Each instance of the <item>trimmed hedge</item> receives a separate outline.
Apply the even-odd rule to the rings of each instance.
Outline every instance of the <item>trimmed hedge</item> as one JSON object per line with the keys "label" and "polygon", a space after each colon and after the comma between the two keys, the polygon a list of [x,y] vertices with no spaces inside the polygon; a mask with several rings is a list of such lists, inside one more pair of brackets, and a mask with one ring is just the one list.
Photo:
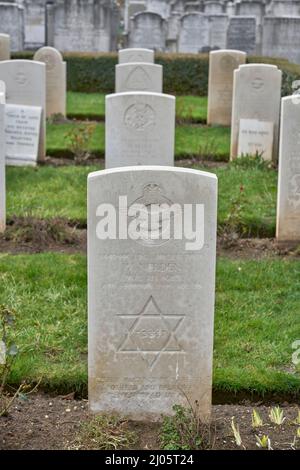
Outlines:
{"label": "trimmed hedge", "polygon": [[[97,92],[106,94],[114,92],[115,70],[115,66],[117,63],[117,53],[103,53],[99,54],[91,53],[65,53],[64,57],[68,65],[68,90],[76,92],[94,93]],[[209,54],[161,54],[156,56],[156,63],[161,64],[164,68],[164,92],[179,95],[190,95],[207,96],[208,88],[208,78]],[[283,72],[282,96],[286,96],[292,93],[292,81],[300,79],[300,65],[291,63],[287,60],[267,57],[248,57],[248,63],[265,63],[277,65]],[[32,52],[13,53],[13,58],[22,58],[30,59],[34,56]]]}

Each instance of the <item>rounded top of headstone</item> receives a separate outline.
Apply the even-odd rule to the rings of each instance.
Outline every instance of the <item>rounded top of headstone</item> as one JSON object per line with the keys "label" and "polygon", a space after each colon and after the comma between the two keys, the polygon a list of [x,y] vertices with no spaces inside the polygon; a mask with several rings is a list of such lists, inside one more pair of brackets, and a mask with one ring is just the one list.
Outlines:
{"label": "rounded top of headstone", "polygon": [[216,55],[214,56],[221,55],[219,56],[227,54],[234,55],[245,56],[247,55],[246,52],[238,50],[232,49],[222,49],[218,50],[210,51],[210,55]]}
{"label": "rounded top of headstone", "polygon": [[217,182],[218,178],[215,174],[208,172],[186,168],[173,167],[167,166],[156,166],[148,165],[146,166],[143,165],[139,166],[132,166],[122,167],[104,170],[93,172],[88,175],[88,180],[90,181],[99,178],[103,178],[108,175],[112,174],[125,173],[140,173],[144,172],[149,173],[157,171],[158,172],[168,172],[174,174],[188,174],[192,175],[201,176],[211,180]]}
{"label": "rounded top of headstone", "polygon": [[121,97],[131,97],[136,98],[137,102],[139,98],[147,98],[151,99],[152,98],[169,99],[176,100],[175,96],[167,94],[161,93],[152,92],[138,91],[133,91],[131,92],[114,93],[107,95],[106,94],[106,99],[117,99]]}
{"label": "rounded top of headstone", "polygon": [[54,69],[57,65],[58,64],[63,62],[63,58],[61,53],[56,49],[52,47],[47,46],[41,48],[37,51],[36,52],[34,56],[34,60],[36,61],[45,63],[48,70]]}
{"label": "rounded top of headstone", "polygon": [[10,39],[10,35],[2,33],[0,33],[0,40],[1,38],[6,39]]}
{"label": "rounded top of headstone", "polygon": [[207,18],[207,15],[203,14],[205,13],[199,12],[193,11],[195,12],[188,12],[181,16],[181,21],[182,21],[188,17],[203,17]]}
{"label": "rounded top of headstone", "polygon": [[159,13],[151,11],[141,11],[143,12],[139,12],[132,16],[132,18],[135,22],[135,20],[145,16],[152,16],[154,18],[160,19],[163,23],[165,20]]}
{"label": "rounded top of headstone", "polygon": [[249,64],[244,64],[240,65],[238,71],[242,70],[246,70],[257,69],[265,70],[269,69],[269,70],[273,69],[274,70],[278,70],[278,68],[276,65],[260,63],[253,63]]}

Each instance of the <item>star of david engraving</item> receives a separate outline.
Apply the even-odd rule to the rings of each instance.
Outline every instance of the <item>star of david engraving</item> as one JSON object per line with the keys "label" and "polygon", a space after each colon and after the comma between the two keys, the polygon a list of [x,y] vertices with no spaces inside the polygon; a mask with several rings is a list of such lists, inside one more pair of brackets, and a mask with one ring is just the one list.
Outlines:
{"label": "star of david engraving", "polygon": [[136,314],[120,315],[118,316],[122,322],[126,329],[126,336],[118,348],[118,352],[123,353],[139,353],[151,370],[159,359],[162,354],[169,353],[182,353],[183,351],[176,336],[176,333],[184,318],[185,315],[163,314],[153,296],[150,296],[141,311]]}

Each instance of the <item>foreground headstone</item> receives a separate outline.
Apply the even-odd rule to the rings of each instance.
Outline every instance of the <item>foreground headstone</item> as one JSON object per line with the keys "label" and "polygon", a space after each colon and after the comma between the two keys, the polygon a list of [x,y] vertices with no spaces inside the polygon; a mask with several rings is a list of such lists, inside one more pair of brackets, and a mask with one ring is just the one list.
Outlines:
{"label": "foreground headstone", "polygon": [[231,126],[232,104],[233,82],[233,74],[235,69],[246,62],[246,53],[235,50],[222,50],[220,51],[214,51],[210,52],[209,71],[208,104],[208,117],[207,121],[209,125],[220,125]]}
{"label": "foreground headstone", "polygon": [[272,122],[274,126],[273,157],[274,162],[278,159],[278,146],[279,124],[282,73],[276,66],[263,64],[249,64],[245,65],[241,65],[238,70],[234,71],[233,103],[232,114],[231,139],[231,159],[238,157],[238,142],[240,119],[254,119],[261,121]]}
{"label": "foreground headstone", "polygon": [[279,159],[278,199],[277,208],[277,240],[284,242],[300,242],[300,156],[299,152],[300,132],[300,99],[296,96],[290,96],[282,99],[281,129]]}
{"label": "foreground headstone", "polygon": [[0,61],[9,60],[10,60],[10,36],[6,34],[0,34]]}
{"label": "foreground headstone", "polygon": [[240,156],[260,156],[267,161],[272,161],[274,132],[274,126],[273,122],[260,121],[255,119],[240,119],[239,131],[238,154]]}
{"label": "foreground headstone", "polygon": [[45,63],[46,67],[46,116],[48,117],[59,114],[66,117],[66,96],[67,80],[66,65],[60,52],[54,48],[50,47],[43,47],[36,52],[34,56],[34,60],[40,62]]}
{"label": "foreground headstone", "polygon": [[129,64],[116,65],[116,85],[115,89],[116,93],[136,91],[145,91],[149,92],[162,93],[163,83],[163,67],[159,65],[143,63],[129,63]]}
{"label": "foreground headstone", "polygon": [[143,63],[154,63],[154,51],[149,49],[135,48],[129,48],[131,49],[126,49],[120,50],[118,55],[119,59],[119,64],[134,63],[142,62]]}
{"label": "foreground headstone", "polygon": [[[133,167],[97,172],[89,175],[88,184],[89,343],[89,404],[92,412],[118,413],[129,418],[159,420],[162,414],[171,415],[175,403],[193,407],[202,420],[209,419],[211,408],[215,275],[217,201],[217,179],[215,175],[194,170],[162,167]],[[195,245],[188,245],[192,238],[189,234],[188,225],[198,239]],[[152,225],[146,223],[152,215],[157,222]],[[106,226],[109,233],[102,233]],[[141,227],[139,235],[134,231]]]}
{"label": "foreground headstone", "polygon": [[[6,192],[5,171],[5,104],[4,100],[0,100],[0,233],[4,232],[6,227]],[[1,81],[0,84],[1,87]]]}
{"label": "foreground headstone", "polygon": [[6,83],[7,99],[7,104],[13,104],[29,106],[42,107],[42,112],[39,145],[39,150],[38,154],[39,160],[43,160],[45,158],[46,144],[45,138],[46,128],[45,111],[46,103],[46,69],[45,64],[29,60],[13,60],[0,62],[0,80],[2,80]]}
{"label": "foreground headstone", "polygon": [[114,94],[106,96],[106,168],[113,168],[125,166],[142,165],[157,165],[174,166],[175,118],[175,98],[169,95],[143,92],[131,92],[127,93]]}
{"label": "foreground headstone", "polygon": [[24,106],[7,104],[5,111],[5,147],[6,165],[31,166],[36,166],[38,158],[39,138],[40,134],[42,107]]}

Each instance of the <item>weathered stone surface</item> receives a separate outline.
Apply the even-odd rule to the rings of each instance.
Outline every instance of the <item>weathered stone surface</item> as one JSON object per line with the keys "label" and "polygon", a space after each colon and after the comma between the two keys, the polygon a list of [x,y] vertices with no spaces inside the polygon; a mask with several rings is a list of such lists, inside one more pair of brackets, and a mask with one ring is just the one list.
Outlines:
{"label": "weathered stone surface", "polygon": [[235,49],[243,51],[249,54],[255,54],[256,50],[256,20],[255,16],[231,16],[229,23],[227,37],[227,49]]}
{"label": "weathered stone surface", "polygon": [[[5,102],[4,104],[0,97],[0,157],[0,233],[4,232],[6,227],[6,192],[5,171],[5,141],[4,137],[5,119]],[[1,81],[0,83],[0,89],[1,87]]]}
{"label": "weathered stone surface", "polygon": [[232,114],[231,139],[231,159],[236,158],[238,153],[238,140],[240,119],[256,119],[260,121],[274,122],[273,160],[276,161],[278,157],[279,114],[280,112],[281,87],[282,73],[276,66],[263,64],[248,64],[246,65],[241,65],[238,70],[234,71],[233,103]]}
{"label": "weathered stone surface", "polygon": [[125,166],[142,165],[174,165],[175,116],[175,99],[173,96],[155,93],[139,92],[132,92],[109,95],[106,98],[106,168],[112,168]]}
{"label": "weathered stone surface", "polygon": [[34,60],[46,64],[46,113],[47,117],[57,114],[60,114],[66,117],[66,100],[67,78],[67,70],[66,65],[60,52],[51,47],[43,47],[36,52],[34,56]]}
{"label": "weathered stone surface", "polygon": [[5,104],[6,102],[6,87],[5,82],[1,81],[0,82],[0,104]]}
{"label": "weathered stone surface", "polygon": [[233,71],[246,62],[246,54],[245,52],[233,50],[210,51],[209,76],[208,101],[208,118],[207,120],[209,125],[222,125],[231,126],[232,106],[233,80]]}
{"label": "weathered stone surface", "polygon": [[26,106],[7,104],[5,108],[5,150],[6,164],[16,166],[36,166],[38,158],[39,141],[40,133],[42,108],[40,107]]}
{"label": "weathered stone surface", "polygon": [[0,61],[6,60],[10,60],[10,36],[6,34],[0,34]]}
{"label": "weathered stone surface", "polygon": [[200,13],[188,13],[181,18],[181,27],[179,37],[178,48],[179,52],[184,53],[199,53],[204,49],[209,47],[210,43],[210,26],[209,17],[204,15]]}
{"label": "weathered stone surface", "polygon": [[46,19],[46,8],[47,0],[24,0],[25,12],[25,45],[27,49],[33,50],[36,48],[42,47],[45,43]]}
{"label": "weathered stone surface", "polygon": [[239,128],[238,156],[253,155],[251,156],[260,155],[265,161],[272,161],[274,132],[274,126],[273,122],[260,121],[255,119],[242,119],[241,118]]}
{"label": "weathered stone surface", "polygon": [[0,29],[1,33],[8,34],[11,38],[11,51],[22,51],[24,48],[24,7],[15,3],[0,2]]}
{"label": "weathered stone surface", "polygon": [[300,17],[284,17],[280,18],[272,17],[265,17],[263,24],[263,38],[262,51],[263,55],[280,57],[285,58],[293,62],[300,63],[300,51],[298,46],[300,39]]}
{"label": "weathered stone surface", "polygon": [[273,0],[272,3],[272,14],[275,16],[283,17],[284,16],[289,16],[293,17],[300,16],[300,1],[298,0]]}
{"label": "weathered stone surface", "polygon": [[119,51],[119,64],[134,63],[140,63],[138,62],[147,63],[154,63],[154,51],[149,49],[135,48],[131,48],[127,49],[124,49]]}
{"label": "weathered stone surface", "polygon": [[39,160],[43,160],[45,156],[45,148],[46,144],[45,140],[46,126],[45,116],[46,98],[46,69],[45,64],[29,60],[13,60],[0,62],[0,80],[2,80],[6,83],[7,99],[7,104],[14,104],[41,107],[42,111],[39,150]]}
{"label": "weathered stone surface", "polygon": [[206,1],[203,6],[205,14],[212,15],[220,15],[224,13],[224,3],[219,1]]}
{"label": "weathered stone surface", "polygon": [[57,49],[64,52],[68,51],[107,52],[114,49],[116,45],[112,39],[114,36],[111,27],[113,23],[113,14],[112,5],[106,1],[92,0],[56,0],[52,8],[50,16],[53,40],[53,46]]}
{"label": "weathered stone surface", "polygon": [[148,12],[143,12],[135,15],[131,20],[130,32],[129,37],[129,48],[144,48],[153,49],[156,51],[164,51],[166,46],[167,29],[165,20],[161,16],[156,13]]}
{"label": "weathered stone surface", "polygon": [[277,206],[277,240],[284,242],[289,241],[296,242],[300,242],[300,155],[299,151],[300,139],[300,98],[296,96],[290,96],[282,99],[281,129],[279,159],[278,201]]}
{"label": "weathered stone surface", "polygon": [[227,43],[227,32],[229,19],[227,15],[209,15],[210,27],[210,49],[226,49]]}
{"label": "weathered stone surface", "polygon": [[115,89],[116,93],[136,91],[145,91],[149,92],[162,93],[163,83],[163,67],[159,65],[143,63],[132,63],[128,64],[116,65],[116,85]]}
{"label": "weathered stone surface", "polygon": [[[202,420],[208,420],[211,408],[215,274],[217,200],[217,179],[215,175],[194,170],[165,167],[132,167],[89,174],[88,182],[88,210],[89,358],[89,401],[91,412],[119,413],[133,419],[161,420],[161,414],[171,414],[174,403],[194,407]],[[121,219],[119,226],[125,227],[127,222],[139,225],[144,213],[136,214],[134,207],[142,204],[147,214],[157,213],[168,223],[168,209],[176,203],[180,212],[188,203],[195,214],[197,204],[199,225],[197,232],[201,237],[201,243],[196,251],[188,251],[186,237],[177,240],[172,229],[169,235],[164,230],[164,226],[144,228],[139,239],[126,236],[127,230],[117,235],[115,241],[110,238],[103,239],[101,231],[103,203],[112,205]],[[121,204],[120,196],[126,196],[129,210]],[[175,221],[177,229],[183,225],[177,217]],[[185,211],[183,221],[188,221]]]}

